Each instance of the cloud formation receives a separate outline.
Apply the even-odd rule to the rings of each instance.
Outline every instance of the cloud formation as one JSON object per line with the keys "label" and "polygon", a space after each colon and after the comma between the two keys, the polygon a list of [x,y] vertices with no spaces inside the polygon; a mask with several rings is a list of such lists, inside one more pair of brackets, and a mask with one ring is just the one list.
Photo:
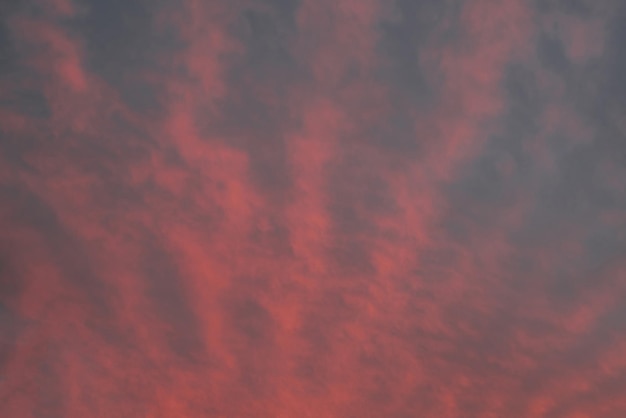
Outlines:
{"label": "cloud formation", "polygon": [[196,0],[14,0],[0,6],[0,411],[2,417],[546,417],[622,417],[626,412],[626,166],[624,17],[626,9],[619,1],[427,0],[239,0],[221,3]]}

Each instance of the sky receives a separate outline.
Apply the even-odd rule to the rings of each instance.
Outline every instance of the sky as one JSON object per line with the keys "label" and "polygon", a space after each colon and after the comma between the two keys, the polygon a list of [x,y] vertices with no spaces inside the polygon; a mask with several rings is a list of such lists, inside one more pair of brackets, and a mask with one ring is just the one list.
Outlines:
{"label": "sky", "polygon": [[0,2],[0,416],[11,418],[196,418],[622,418],[626,416],[626,43],[626,2],[613,0],[6,0]]}

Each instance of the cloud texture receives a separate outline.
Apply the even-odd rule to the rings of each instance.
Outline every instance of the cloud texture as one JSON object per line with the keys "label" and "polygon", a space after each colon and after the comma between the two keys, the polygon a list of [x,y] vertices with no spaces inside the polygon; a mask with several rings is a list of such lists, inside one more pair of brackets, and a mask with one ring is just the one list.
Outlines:
{"label": "cloud texture", "polygon": [[0,6],[0,416],[20,418],[159,417],[253,417],[620,418],[626,416],[626,74],[626,6],[618,0],[230,0],[10,0]]}

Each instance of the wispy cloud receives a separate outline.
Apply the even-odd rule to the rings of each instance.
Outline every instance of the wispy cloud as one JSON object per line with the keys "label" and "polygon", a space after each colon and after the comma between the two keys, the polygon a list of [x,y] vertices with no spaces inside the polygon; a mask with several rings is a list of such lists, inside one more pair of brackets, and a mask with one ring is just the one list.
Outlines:
{"label": "wispy cloud", "polygon": [[626,413],[626,366],[621,355],[626,339],[626,167],[623,37],[625,9],[618,1],[348,0],[144,1],[42,0],[7,2],[0,11],[0,415],[10,417],[457,417],[618,417]]}

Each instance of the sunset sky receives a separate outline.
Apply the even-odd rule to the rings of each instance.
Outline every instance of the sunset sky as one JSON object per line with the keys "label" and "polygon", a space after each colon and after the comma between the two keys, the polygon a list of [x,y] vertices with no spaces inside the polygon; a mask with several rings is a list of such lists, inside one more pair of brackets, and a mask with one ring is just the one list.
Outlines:
{"label": "sunset sky", "polygon": [[0,418],[626,418],[626,2],[622,0],[0,0]]}

